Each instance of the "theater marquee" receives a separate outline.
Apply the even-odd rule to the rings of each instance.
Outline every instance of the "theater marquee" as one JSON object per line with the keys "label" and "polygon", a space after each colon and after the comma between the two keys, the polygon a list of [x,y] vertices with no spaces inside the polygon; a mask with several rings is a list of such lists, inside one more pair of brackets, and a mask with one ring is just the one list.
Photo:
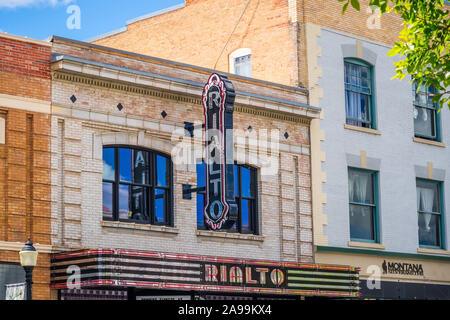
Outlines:
{"label": "theater marquee", "polygon": [[348,266],[308,264],[215,257],[128,250],[103,249],[99,250],[86,250],[64,253],[53,254],[51,260],[51,289],[114,287],[125,287],[183,290],[202,292],[222,292],[295,295],[359,297],[359,269]]}

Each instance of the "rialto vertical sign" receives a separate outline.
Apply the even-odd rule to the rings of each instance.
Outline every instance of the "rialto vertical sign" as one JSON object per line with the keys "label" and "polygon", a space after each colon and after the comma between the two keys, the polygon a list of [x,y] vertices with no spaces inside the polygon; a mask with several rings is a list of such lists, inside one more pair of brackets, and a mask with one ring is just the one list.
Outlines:
{"label": "rialto vertical sign", "polygon": [[205,163],[206,177],[205,186],[206,204],[204,209],[204,213],[206,224],[213,230],[227,229],[232,227],[236,221],[238,209],[234,197],[234,163],[233,148],[234,148],[232,131],[233,127],[233,116],[235,96],[235,91],[233,85],[227,77],[216,74],[212,74],[204,87],[202,98],[205,122]]}

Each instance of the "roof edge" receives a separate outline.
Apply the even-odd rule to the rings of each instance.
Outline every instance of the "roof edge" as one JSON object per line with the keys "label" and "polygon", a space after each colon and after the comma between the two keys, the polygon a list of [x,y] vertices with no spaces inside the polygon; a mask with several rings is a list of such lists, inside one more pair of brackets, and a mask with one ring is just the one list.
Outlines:
{"label": "roof edge", "polygon": [[9,34],[8,33],[0,32],[0,37],[14,40],[19,41],[31,43],[39,45],[51,47],[52,45],[51,41],[33,39],[21,36]]}
{"label": "roof edge", "polygon": [[186,7],[186,3],[184,0],[183,3],[176,5],[157,11],[131,19],[127,21],[126,20],[126,25],[129,25],[136,22],[143,20],[160,15]]}
{"label": "roof edge", "polygon": [[[197,87],[201,89],[203,88],[204,84],[189,80],[187,80],[170,76],[165,76],[146,71],[138,70],[94,61],[62,54],[53,54],[51,63],[54,63],[65,60],[83,64],[89,64],[98,67],[103,68],[107,68],[121,72],[126,72],[138,75],[150,77],[167,81],[171,81],[183,84]],[[288,105],[303,108],[312,111],[316,112],[320,112],[321,109],[304,103],[268,96],[252,93],[244,91],[236,91],[236,94],[240,95],[264,100]]]}
{"label": "roof edge", "polygon": [[118,29],[96,36],[93,37],[85,40],[85,42],[93,42],[104,38],[118,34],[124,32],[125,32],[129,29],[127,27],[123,27]]}
{"label": "roof edge", "polygon": [[254,78],[250,78],[217,70],[210,69],[202,67],[169,60],[146,55],[136,53],[99,45],[87,42],[80,41],[52,35],[51,42],[55,42],[70,43],[79,46],[113,54],[117,55],[126,56],[132,58],[145,60],[159,64],[163,64],[207,74],[218,73],[225,75],[231,79],[235,79],[239,81],[281,89],[309,94],[309,89],[302,87],[295,87]]}
{"label": "roof edge", "polygon": [[167,13],[186,7],[186,1],[183,1],[183,3],[153,12],[134,18],[126,21],[126,26],[115,30],[111,31],[89,38],[84,41],[88,42],[92,42],[106,38],[126,31],[128,30],[127,26],[134,23],[147,19]]}

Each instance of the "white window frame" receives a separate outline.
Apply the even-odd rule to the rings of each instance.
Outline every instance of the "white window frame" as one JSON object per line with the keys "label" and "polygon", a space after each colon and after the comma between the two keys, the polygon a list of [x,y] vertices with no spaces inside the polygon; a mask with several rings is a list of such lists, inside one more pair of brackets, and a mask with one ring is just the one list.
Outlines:
{"label": "white window frame", "polygon": [[235,69],[235,60],[236,58],[248,55],[251,55],[251,49],[249,48],[241,48],[236,50],[229,55],[229,72],[235,74],[236,74]]}

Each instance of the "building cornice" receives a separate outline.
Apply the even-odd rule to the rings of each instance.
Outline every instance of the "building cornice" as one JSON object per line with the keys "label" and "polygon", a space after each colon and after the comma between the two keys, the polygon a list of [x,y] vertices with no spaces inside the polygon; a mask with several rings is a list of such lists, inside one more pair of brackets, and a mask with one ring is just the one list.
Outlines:
{"label": "building cornice", "polygon": [[[52,64],[52,80],[68,82],[114,90],[143,95],[201,106],[202,84],[181,79],[168,77],[146,72],[89,61],[77,58],[62,56],[58,56]],[[246,92],[237,91],[235,106],[237,112],[241,112],[309,125],[311,119],[319,118],[320,109],[309,106],[305,104]]]}
{"label": "building cornice", "polygon": [[[148,62],[155,64],[194,72],[198,74],[204,74],[209,75],[217,71],[215,70],[201,67],[154,57],[131,52],[85,42],[56,36],[52,36],[51,42],[55,44],[64,44],[80,48],[108,54],[141,61]],[[302,87],[295,87],[263,80],[241,76],[234,74],[224,72],[220,72],[233,81],[236,80],[244,83],[279,90],[281,89],[288,92],[296,93],[309,94],[309,89]]]}

